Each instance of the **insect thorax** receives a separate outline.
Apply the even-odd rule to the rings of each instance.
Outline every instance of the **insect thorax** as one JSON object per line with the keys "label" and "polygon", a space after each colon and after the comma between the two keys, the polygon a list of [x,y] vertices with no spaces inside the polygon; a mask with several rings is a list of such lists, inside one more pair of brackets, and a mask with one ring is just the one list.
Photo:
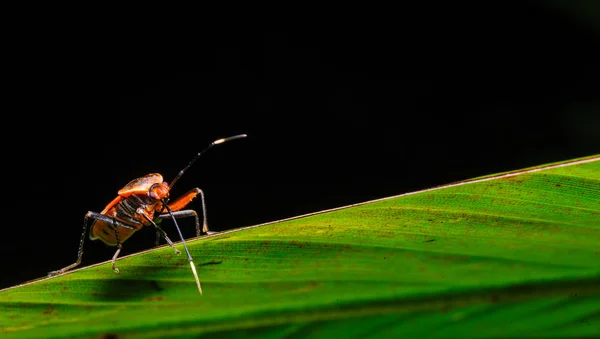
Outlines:
{"label": "insect thorax", "polygon": [[115,208],[115,217],[129,224],[135,224],[139,225],[140,223],[146,226],[151,224],[147,219],[138,212],[140,209],[144,210],[147,216],[152,220],[157,207],[161,208],[162,204],[159,200],[155,199],[144,194],[132,194],[124,198]]}

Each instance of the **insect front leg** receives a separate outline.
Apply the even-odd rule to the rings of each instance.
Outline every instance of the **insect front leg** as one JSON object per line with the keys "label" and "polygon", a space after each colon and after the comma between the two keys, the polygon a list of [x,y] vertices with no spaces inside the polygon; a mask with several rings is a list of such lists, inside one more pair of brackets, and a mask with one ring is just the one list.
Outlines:
{"label": "insect front leg", "polygon": [[136,230],[132,227],[112,218],[96,212],[88,211],[84,218],[82,235],[81,235],[77,258],[76,262],[59,270],[49,272],[48,275],[50,277],[61,274],[80,265],[82,259],[84,242],[87,230],[89,219],[99,220],[110,223],[114,225]]}
{"label": "insect front leg", "polygon": [[177,249],[173,243],[169,238],[164,230],[161,228],[143,212],[139,212],[142,216],[154,226],[158,236],[159,234],[163,236],[163,237],[172,248],[177,255],[181,254],[181,252]]}

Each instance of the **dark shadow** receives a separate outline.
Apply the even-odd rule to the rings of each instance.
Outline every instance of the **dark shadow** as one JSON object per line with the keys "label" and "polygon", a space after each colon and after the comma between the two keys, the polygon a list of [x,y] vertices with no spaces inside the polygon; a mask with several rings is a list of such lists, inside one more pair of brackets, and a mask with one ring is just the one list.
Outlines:
{"label": "dark shadow", "polygon": [[[122,273],[112,279],[99,280],[96,291],[90,293],[99,300],[109,301],[150,299],[154,300],[161,297],[161,293],[166,289],[175,288],[177,283],[152,279],[134,278],[135,277],[152,277],[157,267],[128,267],[126,271],[122,269]],[[217,265],[223,262],[213,260],[197,264],[197,266]],[[193,287],[194,282],[190,271],[190,283]],[[174,267],[172,268],[160,268],[163,269],[180,269],[183,267]]]}

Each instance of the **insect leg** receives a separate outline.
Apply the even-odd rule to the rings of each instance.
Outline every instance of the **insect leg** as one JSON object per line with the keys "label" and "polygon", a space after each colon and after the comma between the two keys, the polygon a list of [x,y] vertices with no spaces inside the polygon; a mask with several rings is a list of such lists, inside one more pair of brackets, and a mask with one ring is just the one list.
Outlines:
{"label": "insect leg", "polygon": [[[173,217],[177,218],[194,217],[195,221],[196,230],[196,234],[197,236],[201,236],[203,234],[209,234],[214,233],[209,231],[205,223],[203,226],[203,231],[201,232],[198,215],[196,211],[194,210],[180,210],[182,211],[177,211],[173,212]],[[156,218],[162,219],[166,219],[171,218],[170,214],[161,214]]]}
{"label": "insect leg", "polygon": [[115,232],[115,236],[117,244],[117,249],[115,253],[112,258],[112,269],[116,275],[120,273],[119,269],[115,266],[115,261],[119,254],[122,248],[122,245],[120,240],[118,228],[116,225],[115,219],[113,219],[111,224],[112,224],[114,232]]}
{"label": "insect leg", "polygon": [[169,238],[164,230],[161,228],[152,220],[144,213],[141,213],[143,217],[150,222],[155,228],[157,233],[160,233],[167,242],[173,249],[177,255],[181,254],[181,252],[177,249],[173,243]]}
{"label": "insect leg", "polygon": [[[196,230],[197,236],[204,234],[208,234],[208,230],[206,212],[206,208],[205,197],[203,191],[199,188],[194,188],[172,202],[167,205],[173,213],[175,217],[178,217],[175,211],[180,211],[186,206],[199,194],[201,199],[203,219],[202,232],[199,224],[198,218],[195,211],[191,211],[184,215],[180,215],[180,217],[193,216],[196,218]],[[162,219],[171,217],[168,214],[159,215]]]}
{"label": "insect leg", "polygon": [[48,275],[49,277],[64,273],[65,272],[77,266],[81,263],[83,252],[83,247],[87,230],[88,219],[93,217],[93,212],[90,211],[85,215],[83,225],[83,231],[80,240],[77,259],[76,262],[59,270],[49,272]]}
{"label": "insect leg", "polygon": [[159,246],[160,245],[160,241],[161,233],[157,228],[156,231],[156,235],[155,242],[155,246]]}
{"label": "insect leg", "polygon": [[[155,228],[155,246],[159,246],[160,244],[160,239],[162,235],[162,234],[159,230]],[[162,219],[158,219],[158,217],[155,222],[157,225],[161,223]]]}
{"label": "insect leg", "polygon": [[[198,188],[199,194],[200,192],[202,210],[203,220],[202,232],[205,234],[209,233],[208,232],[207,220],[206,211],[206,206],[204,194],[202,190]],[[197,236],[201,235],[200,229],[198,224],[197,215],[196,218],[196,226]]]}
{"label": "insect leg", "polygon": [[81,235],[79,247],[78,252],[78,256],[76,262],[59,270],[49,272],[48,275],[50,277],[63,273],[80,265],[82,259],[84,242],[87,231],[87,228],[89,219],[101,220],[102,221],[126,228],[135,229],[135,228],[125,224],[115,219],[96,212],[88,211],[84,218],[82,235]]}

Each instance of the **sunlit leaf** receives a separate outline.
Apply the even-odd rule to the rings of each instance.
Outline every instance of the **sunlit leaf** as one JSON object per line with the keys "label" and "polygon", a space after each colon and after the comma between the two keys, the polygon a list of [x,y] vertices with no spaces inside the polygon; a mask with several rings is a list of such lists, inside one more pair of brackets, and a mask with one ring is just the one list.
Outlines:
{"label": "sunlit leaf", "polygon": [[80,337],[131,338],[196,338],[203,334],[220,338],[248,336],[275,338],[291,336],[333,338],[449,338],[600,337],[600,155],[483,178],[234,231],[187,241],[203,285],[204,295],[199,296],[186,256],[174,256],[171,247],[163,247],[117,260],[122,274],[114,275],[108,262],[74,271],[51,279],[44,279],[0,291],[0,338],[75,338]]}

